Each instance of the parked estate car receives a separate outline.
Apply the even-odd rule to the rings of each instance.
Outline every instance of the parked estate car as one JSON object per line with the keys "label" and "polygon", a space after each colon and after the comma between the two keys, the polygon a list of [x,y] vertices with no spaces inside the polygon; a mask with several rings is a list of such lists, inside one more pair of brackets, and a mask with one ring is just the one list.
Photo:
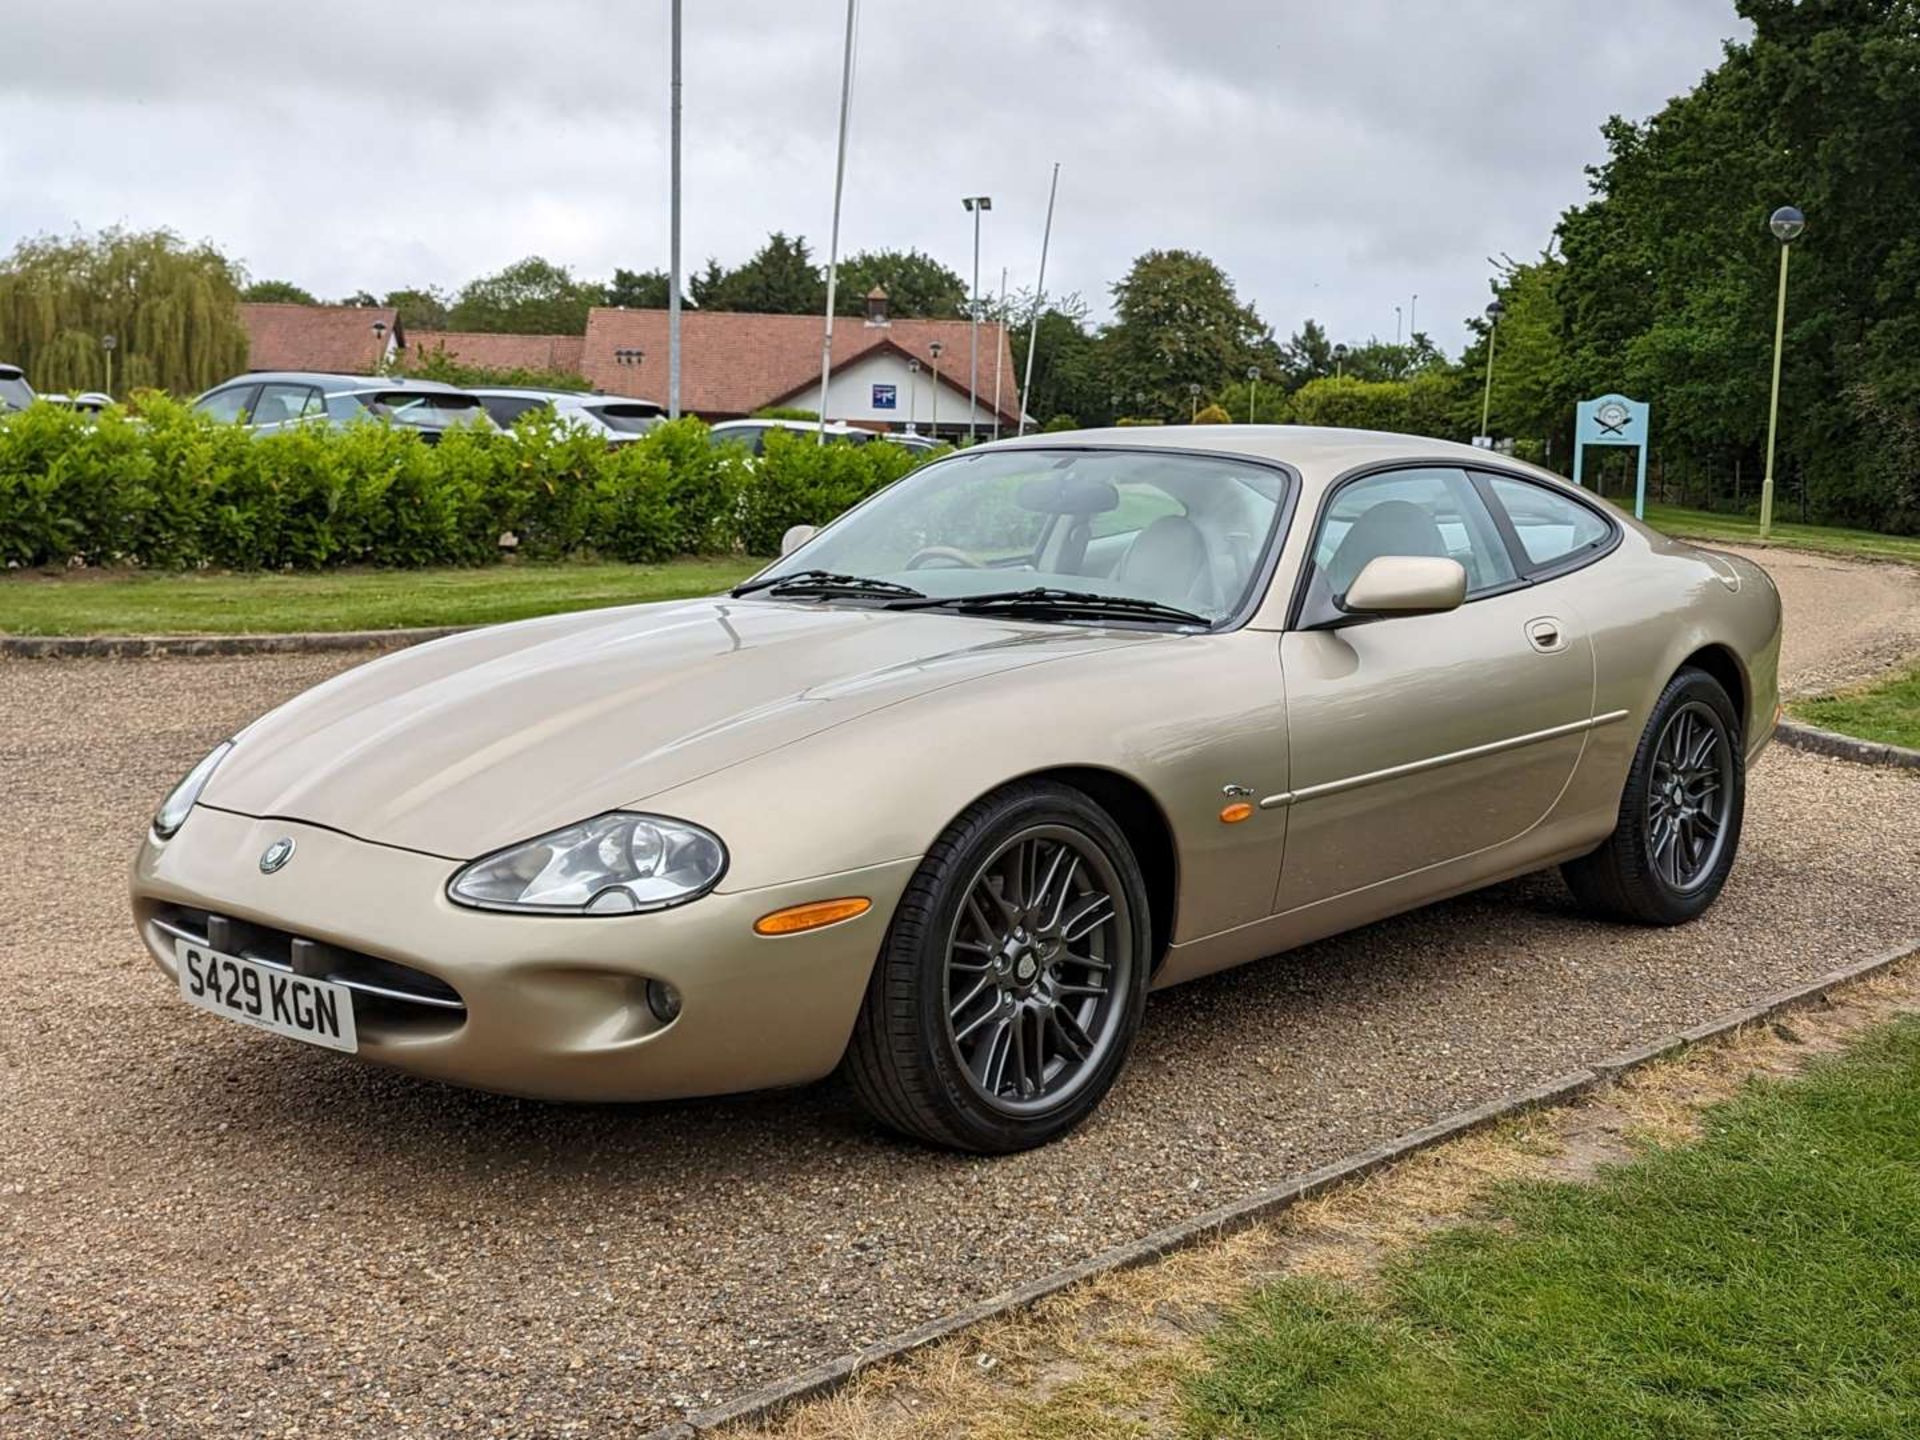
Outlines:
{"label": "parked estate car", "polygon": [[1529,871],[1558,866],[1587,909],[1615,920],[1669,926],[1700,916],[1721,892],[1739,844],[1747,772],[1776,723],[1781,603],[1765,572],[1747,561],[1665,538],[1548,472],[1459,444],[1354,431],[1225,426],[1093,431],[1001,441],[929,463],[815,533],[797,526],[781,559],[725,596],[560,615],[462,634],[368,662],[267,714],[209,753],[163,802],[136,857],[132,896],[139,933],[186,1001],[223,1016],[420,1074],[492,1090],[574,1100],[632,1100],[801,1084],[840,1068],[882,1122],[939,1145],[997,1153],[1044,1143],[1085,1119],[1124,1067],[1150,992]]}
{"label": "parked estate car", "polygon": [[418,431],[424,441],[436,442],[448,427],[460,424],[491,425],[480,399],[452,385],[403,377],[363,377],[312,372],[266,372],[240,376],[198,397],[192,408],[217,420],[243,424],[256,432],[268,432],[302,423],[342,425],[358,420],[377,419]]}
{"label": "parked estate car", "polygon": [[509,429],[521,416],[543,407],[552,411],[562,421],[591,430],[607,439],[610,444],[628,443],[660,424],[665,409],[655,402],[629,397],[521,387],[474,387],[467,392],[478,397],[495,425]]}
{"label": "parked estate car", "polygon": [[21,367],[9,364],[0,364],[0,411],[17,411],[26,409],[37,398]]}
{"label": "parked estate car", "polygon": [[[752,456],[764,455],[767,434],[779,430],[809,437],[817,435],[822,427],[816,422],[778,419],[744,419],[716,423],[709,429],[709,442],[716,447],[727,445],[743,445]],[[830,422],[824,427],[828,440],[860,445],[884,438],[876,432],[838,422]]]}

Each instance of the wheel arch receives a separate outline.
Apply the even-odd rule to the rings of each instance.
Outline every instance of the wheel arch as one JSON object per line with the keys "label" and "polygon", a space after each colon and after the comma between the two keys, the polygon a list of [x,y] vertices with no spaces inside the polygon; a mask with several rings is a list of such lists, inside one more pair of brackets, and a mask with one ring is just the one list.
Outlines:
{"label": "wheel arch", "polygon": [[1745,667],[1735,652],[1725,644],[1713,642],[1699,647],[1687,655],[1676,670],[1690,666],[1701,670],[1714,678],[1727,692],[1741,718],[1743,737],[1752,733],[1753,725],[1751,685]]}
{"label": "wheel arch", "polygon": [[1171,946],[1179,889],[1179,863],[1173,828],[1158,800],[1138,780],[1117,770],[1088,765],[1067,765],[1042,768],[1013,776],[987,793],[1026,781],[1052,781],[1076,789],[1101,806],[1116,823],[1131,846],[1147,888],[1153,970],[1157,971]]}

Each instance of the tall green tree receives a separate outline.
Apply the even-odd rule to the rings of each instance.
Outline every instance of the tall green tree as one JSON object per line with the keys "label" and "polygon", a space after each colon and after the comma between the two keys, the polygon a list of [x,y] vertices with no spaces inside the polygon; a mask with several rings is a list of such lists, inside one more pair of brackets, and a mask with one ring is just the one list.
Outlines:
{"label": "tall green tree", "polygon": [[452,298],[437,286],[389,290],[384,299],[384,305],[395,308],[402,331],[443,331],[450,328]]}
{"label": "tall green tree", "polygon": [[236,264],[207,244],[189,246],[168,230],[137,232],[114,228],[93,236],[39,237],[23,241],[0,264],[0,353],[24,367],[37,390],[60,392],[106,389],[108,363],[103,338],[113,335],[112,392],[120,397],[137,388],[156,387],[184,394],[197,393],[245,368],[248,342],[237,311],[243,274]]}
{"label": "tall green tree", "polygon": [[[1032,387],[1024,405],[1037,424],[1046,424],[1056,417],[1071,417],[1077,426],[1105,425],[1124,412],[1123,398],[1102,365],[1100,341],[1088,326],[1088,306],[1077,293],[1054,298],[1040,313],[1034,352]],[[1012,297],[1003,312],[996,306],[990,316],[1008,326],[1013,373],[1005,378],[1006,393],[1014,393],[1025,377],[1030,338],[1036,333],[1032,311],[1034,296],[1026,293]],[[990,373],[990,364],[983,366],[983,375]]]}
{"label": "tall green tree", "polygon": [[247,284],[239,295],[241,300],[250,303],[292,303],[314,305],[319,303],[312,293],[294,283],[283,280],[261,280]]}
{"label": "tall green tree", "polygon": [[[606,290],[606,304],[634,309],[668,309],[671,292],[670,277],[666,270],[660,269],[639,272],[616,268]],[[683,305],[689,302],[683,292]]]}
{"label": "tall green tree", "polygon": [[538,256],[529,256],[491,275],[471,281],[457,293],[447,321],[453,330],[529,334],[584,334],[590,308],[604,302],[604,288],[595,282],[577,279],[566,267]]}
{"label": "tall green tree", "polygon": [[964,318],[970,297],[967,283],[959,274],[924,253],[911,249],[904,251],[867,251],[850,257],[839,266],[836,312],[845,315],[864,314],[867,294],[877,285],[887,290],[890,314],[901,318]]}
{"label": "tall green tree", "polygon": [[737,269],[727,270],[711,259],[706,270],[692,280],[692,297],[699,307],[710,310],[789,314],[815,313],[824,309],[825,291],[824,277],[813,261],[805,238],[775,231],[757,253]]}
{"label": "tall green tree", "polygon": [[1609,157],[1592,173],[1594,199],[1563,217],[1558,236],[1566,271],[1557,286],[1573,388],[1587,395],[1614,388],[1651,400],[1656,463],[1681,457],[1711,461],[1722,493],[1735,462],[1751,477],[1762,462],[1779,249],[1765,225],[1774,207],[1794,202],[1808,214],[1808,230],[1794,248],[1781,402],[1780,467],[1787,495],[1802,494],[1811,518],[1920,531],[1920,487],[1903,418],[1920,414],[1920,111],[1920,9],[1910,0],[1739,0],[1737,10],[1754,28],[1697,87],[1642,123],[1615,118],[1604,128]]}
{"label": "tall green tree", "polygon": [[1101,339],[1103,354],[1118,390],[1134,397],[1133,415],[1185,420],[1191,409],[1190,385],[1199,385],[1204,395],[1243,376],[1248,366],[1274,357],[1270,336],[1252,306],[1241,302],[1225,272],[1207,257],[1185,250],[1155,250],[1136,258],[1126,277],[1113,285],[1115,320]]}

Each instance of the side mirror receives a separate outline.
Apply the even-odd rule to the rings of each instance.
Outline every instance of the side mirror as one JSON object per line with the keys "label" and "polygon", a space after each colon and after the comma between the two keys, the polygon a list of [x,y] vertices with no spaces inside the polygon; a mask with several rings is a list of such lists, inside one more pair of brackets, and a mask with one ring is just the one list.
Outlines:
{"label": "side mirror", "polygon": [[819,527],[808,524],[796,524],[784,532],[780,545],[780,555],[784,557],[792,553],[811,540],[818,532]]}
{"label": "side mirror", "polygon": [[1342,610],[1353,615],[1397,616],[1440,613],[1456,609],[1464,602],[1468,577],[1462,564],[1450,558],[1403,556],[1377,556],[1364,566],[1340,602]]}

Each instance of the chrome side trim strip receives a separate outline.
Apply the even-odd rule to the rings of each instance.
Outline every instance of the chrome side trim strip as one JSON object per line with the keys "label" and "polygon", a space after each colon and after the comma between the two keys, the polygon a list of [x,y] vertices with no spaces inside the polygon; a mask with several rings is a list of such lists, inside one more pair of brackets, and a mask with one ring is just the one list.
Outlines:
{"label": "chrome side trim strip", "polygon": [[1387,780],[1437,769],[1453,764],[1521,748],[1548,740],[1595,729],[1626,718],[1629,712],[1621,709],[1581,720],[1379,770],[1265,797],[1259,803],[1261,809],[1283,808],[1310,799],[1344,792]]}
{"label": "chrome side trim strip", "polygon": [[[466,1008],[462,1001],[398,990],[355,979],[330,974],[312,977],[371,996],[406,1003],[464,1012]],[[148,923],[161,932],[213,951],[213,947],[206,937],[154,916]],[[298,973],[287,963],[249,952],[240,946],[234,953],[236,957],[281,973],[292,974]]]}

